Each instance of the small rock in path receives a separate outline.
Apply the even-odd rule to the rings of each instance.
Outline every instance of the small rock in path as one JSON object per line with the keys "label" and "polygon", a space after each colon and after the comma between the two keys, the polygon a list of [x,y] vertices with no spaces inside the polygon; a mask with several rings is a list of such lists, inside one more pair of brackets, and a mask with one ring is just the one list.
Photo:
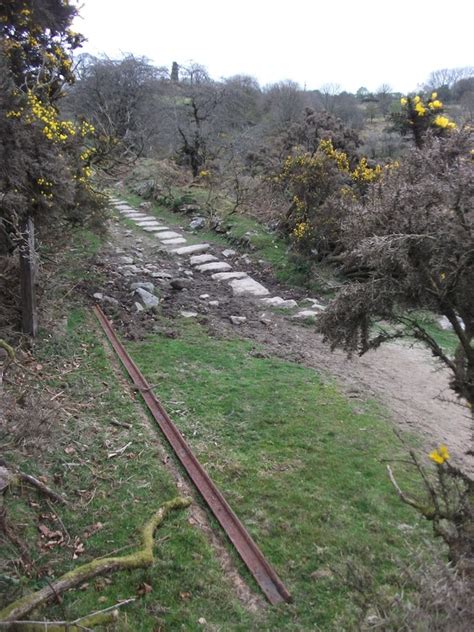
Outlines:
{"label": "small rock in path", "polygon": [[172,288],[178,290],[182,290],[186,288],[189,288],[192,284],[192,280],[188,278],[176,278],[172,280],[171,280],[170,284]]}
{"label": "small rock in path", "polygon": [[139,289],[137,288],[142,288],[146,290],[151,293],[155,292],[155,287],[153,283],[144,281],[142,282],[136,282],[131,284],[131,289],[134,290]]}
{"label": "small rock in path", "polygon": [[196,217],[198,218],[195,218],[191,221],[189,227],[190,225],[191,230],[197,230],[205,228],[206,222],[205,218],[201,217]]}
{"label": "small rock in path", "polygon": [[228,317],[230,318],[229,319],[233,325],[240,325],[247,321],[247,318],[242,316],[238,316],[232,315]]}
{"label": "small rock in path", "polygon": [[144,305],[145,309],[152,309],[158,307],[159,303],[159,299],[154,295],[142,288],[137,288],[135,291],[136,294],[138,294]]}
{"label": "small rock in path", "polygon": [[270,306],[285,309],[289,309],[297,307],[297,302],[292,299],[285,300],[280,297],[276,296],[271,298],[262,298],[261,301],[263,303]]}

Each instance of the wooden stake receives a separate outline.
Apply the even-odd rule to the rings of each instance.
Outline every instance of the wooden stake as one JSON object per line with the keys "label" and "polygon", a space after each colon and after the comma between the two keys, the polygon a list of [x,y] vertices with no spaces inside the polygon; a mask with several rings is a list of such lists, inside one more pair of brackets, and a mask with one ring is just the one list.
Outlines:
{"label": "wooden stake", "polygon": [[22,318],[22,328],[23,332],[33,337],[36,337],[37,329],[36,294],[35,289],[36,263],[34,239],[34,224],[32,219],[28,218],[23,228],[22,232],[23,236],[20,248],[20,276],[21,296]]}

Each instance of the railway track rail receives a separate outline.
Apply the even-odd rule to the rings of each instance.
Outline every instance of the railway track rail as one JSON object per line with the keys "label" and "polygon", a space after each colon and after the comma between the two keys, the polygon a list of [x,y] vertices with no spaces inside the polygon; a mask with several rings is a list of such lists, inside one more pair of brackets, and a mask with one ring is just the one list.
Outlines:
{"label": "railway track rail", "polygon": [[133,361],[118,338],[111,324],[99,306],[95,306],[94,311],[108,339],[128,373],[130,377],[175,453],[197,489],[214,515],[269,601],[273,605],[291,601],[291,595],[241,522],[229,505],[222,494],[194,455],[190,447],[170,418],[143,375]]}

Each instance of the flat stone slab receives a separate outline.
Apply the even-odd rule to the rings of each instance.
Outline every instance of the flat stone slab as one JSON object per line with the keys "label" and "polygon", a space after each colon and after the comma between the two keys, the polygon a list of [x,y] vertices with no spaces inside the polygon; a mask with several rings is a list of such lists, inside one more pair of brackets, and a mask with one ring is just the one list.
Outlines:
{"label": "flat stone slab", "polygon": [[206,251],[210,248],[210,244],[196,244],[178,248],[172,251],[174,253],[181,256],[193,254]]}
{"label": "flat stone slab", "polygon": [[302,310],[299,312],[293,315],[294,320],[295,319],[314,319],[318,316],[320,312],[312,310],[306,309],[308,310]]}
{"label": "flat stone slab", "polygon": [[249,276],[246,272],[219,272],[214,274],[213,274],[211,278],[218,281],[223,281],[233,279],[241,279]]}
{"label": "flat stone slab", "polygon": [[208,254],[201,254],[203,255],[199,255],[191,256],[190,261],[191,265],[193,265],[193,266],[202,264],[207,263],[219,260],[214,255]]}
{"label": "flat stone slab", "polygon": [[158,233],[157,236],[160,240],[165,240],[170,239],[179,238],[182,236],[178,233],[173,231],[165,231]]}
{"label": "flat stone slab", "polygon": [[138,226],[142,227],[149,226],[161,226],[160,222],[159,222],[155,219],[156,220],[152,220],[129,218],[132,219]]}
{"label": "flat stone slab", "polygon": [[201,272],[212,272],[227,271],[232,269],[230,265],[226,262],[222,262],[216,261],[218,262],[212,262],[197,266],[196,269]]}
{"label": "flat stone slab", "polygon": [[256,296],[256,297],[268,295],[270,293],[268,289],[250,277],[239,279],[235,279],[230,282],[230,285],[235,296],[243,295]]}
{"label": "flat stone slab", "polygon": [[121,203],[116,203],[115,206],[117,209],[122,210],[133,211],[134,209],[129,204],[119,202]]}
{"label": "flat stone slab", "polygon": [[178,245],[181,244],[186,243],[186,239],[182,237],[176,237],[178,238],[174,238],[163,240],[162,239],[162,244],[168,246]]}
{"label": "flat stone slab", "polygon": [[324,311],[326,308],[326,306],[320,303],[318,299],[310,298],[311,297],[307,297],[302,300],[302,304],[308,304],[310,308],[315,309],[319,309],[317,310]]}
{"label": "flat stone slab", "polygon": [[168,227],[164,226],[143,226],[142,229],[147,232],[153,233],[157,233],[170,230]]}
{"label": "flat stone slab", "polygon": [[285,300],[280,297],[276,296],[271,298],[261,298],[261,302],[269,306],[285,309],[290,309],[294,308],[298,305],[296,301],[292,299]]}

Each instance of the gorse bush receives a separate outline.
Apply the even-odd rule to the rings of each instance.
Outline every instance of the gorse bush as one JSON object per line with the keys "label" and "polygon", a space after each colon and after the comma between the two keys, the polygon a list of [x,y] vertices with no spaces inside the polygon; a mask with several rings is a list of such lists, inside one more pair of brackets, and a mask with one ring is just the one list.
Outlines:
{"label": "gorse bush", "polygon": [[26,217],[34,218],[39,229],[45,231],[51,227],[53,219],[77,222],[88,219],[88,209],[98,210],[104,203],[89,185],[98,153],[93,128],[86,120],[70,121],[61,116],[59,106],[64,87],[74,81],[72,70],[72,53],[82,43],[82,37],[70,30],[70,25],[77,11],[63,0],[50,0],[42,3],[28,1],[3,3],[0,9],[0,225],[2,250],[12,250]]}
{"label": "gorse bush", "polygon": [[437,92],[433,92],[428,98],[418,95],[402,97],[400,101],[401,110],[391,115],[393,129],[398,131],[404,136],[411,136],[418,148],[422,147],[426,135],[428,131],[437,136],[443,136],[448,132],[456,128],[456,123],[449,118],[444,112],[444,106],[442,102],[438,97]]}

